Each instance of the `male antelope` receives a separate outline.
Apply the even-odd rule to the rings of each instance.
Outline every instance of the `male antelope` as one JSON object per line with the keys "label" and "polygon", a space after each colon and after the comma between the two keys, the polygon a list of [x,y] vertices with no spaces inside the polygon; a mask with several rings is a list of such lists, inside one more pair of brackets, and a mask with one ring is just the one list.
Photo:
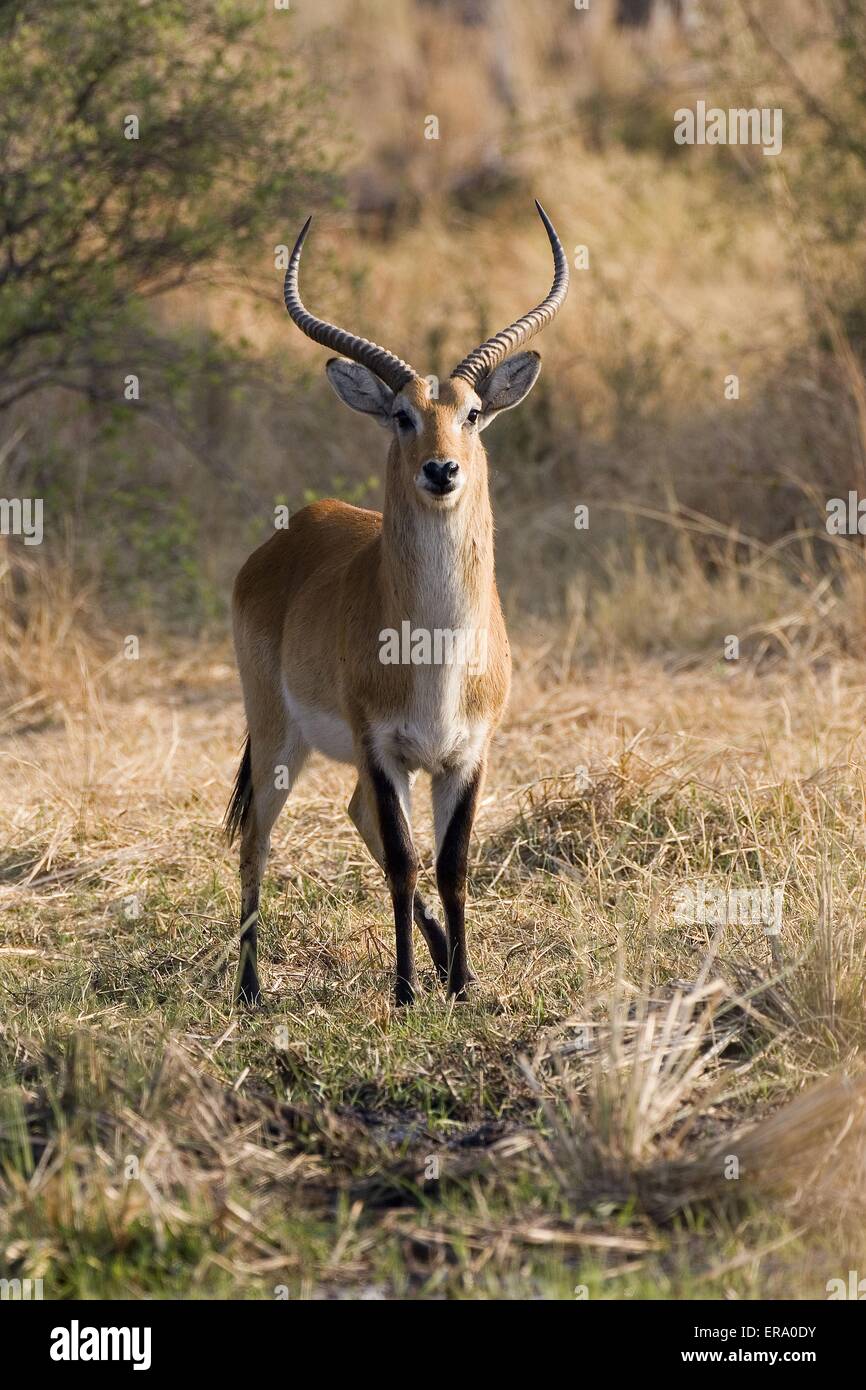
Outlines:
{"label": "male antelope", "polygon": [[[337,394],[350,408],[373,417],[391,433],[383,514],[327,499],[305,507],[249,557],[236,579],[233,598],[234,635],[248,724],[247,740],[225,821],[230,840],[241,830],[241,939],[237,1000],[258,1004],[257,927],[259,893],[272,827],[311,749],[355,766],[359,777],[347,811],[390,885],[396,931],[396,996],[399,1004],[412,1002],[416,988],[412,933],[414,917],[449,995],[462,1001],[472,980],[465,943],[464,906],[469,841],[490,739],[506,703],[510,679],[510,654],[494,574],[493,529],[482,431],[499,412],[517,405],[532,388],[541,367],[537,352],[512,353],[552,320],[566,297],[569,276],[566,254],[545,211],[536,203],[554,254],[554,285],[542,303],[464,358],[438,393],[406,363],[380,347],[310,315],[298,295],[298,266],[310,219],[298,237],[285,278],[284,297],[290,317],[310,338],[343,354],[327,361],[327,375]],[[486,663],[383,664],[382,633],[402,630],[407,621],[412,630],[484,633]],[[418,864],[410,829],[410,789],[419,768],[432,775],[437,884],[447,924],[442,928],[416,891]]]}

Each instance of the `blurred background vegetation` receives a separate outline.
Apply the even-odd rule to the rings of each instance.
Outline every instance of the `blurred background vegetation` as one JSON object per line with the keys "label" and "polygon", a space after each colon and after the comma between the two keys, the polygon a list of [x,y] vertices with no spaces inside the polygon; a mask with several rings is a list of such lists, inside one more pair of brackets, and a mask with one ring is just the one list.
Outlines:
{"label": "blurred background vegetation", "polygon": [[[500,584],[514,624],[567,624],[576,648],[590,658],[620,645],[648,652],[713,651],[726,631],[753,632],[757,646],[861,642],[866,596],[857,541],[831,544],[824,527],[826,499],[866,484],[866,17],[856,0],[593,0],[584,11],[562,0],[324,0],[280,10],[259,0],[190,7],[172,0],[93,0],[84,9],[0,0],[0,495],[44,498],[46,540],[39,551],[5,539],[1,575],[6,680],[14,683],[28,641],[37,655],[56,614],[95,631],[224,634],[231,577],[247,552],[270,533],[275,503],[297,507],[319,494],[380,506],[384,436],[340,407],[323,377],[324,355],[286,320],[277,257],[310,210],[318,214],[305,263],[304,293],[310,307],[384,343],[425,371],[443,374],[475,343],[539,299],[549,283],[549,253],[531,202],[542,199],[568,248],[588,248],[565,309],[541,344],[545,370],[534,396],[490,433]],[[676,108],[707,104],[782,108],[785,146],[776,159],[751,146],[682,147],[673,141]],[[590,506],[589,530],[574,530],[576,504]],[[725,399],[728,376],[739,377],[739,400]],[[125,399],[128,376],[139,378],[139,399]]]}

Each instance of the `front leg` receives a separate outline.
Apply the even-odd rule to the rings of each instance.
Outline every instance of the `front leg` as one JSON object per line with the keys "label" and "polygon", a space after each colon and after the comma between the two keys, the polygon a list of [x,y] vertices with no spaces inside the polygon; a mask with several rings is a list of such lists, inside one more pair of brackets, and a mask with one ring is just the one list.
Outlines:
{"label": "front leg", "polygon": [[483,757],[475,767],[457,769],[438,774],[433,779],[433,798],[437,853],[436,866],[437,885],[446,917],[448,953],[448,996],[463,1002],[467,997],[467,986],[474,981],[468,962],[465,931],[465,898],[470,836],[477,808],[484,771]]}
{"label": "front leg", "polygon": [[383,855],[383,863],[392,898],[396,938],[396,973],[395,992],[397,1005],[407,1005],[414,1001],[417,987],[413,949],[413,905],[418,874],[418,862],[408,821],[409,803],[409,780],[407,775],[395,767],[383,768],[373,756],[367,759],[367,769],[377,810]]}
{"label": "front leg", "polygon": [[[348,807],[348,813],[376,863],[384,870],[384,860],[377,809],[373,802],[369,787],[365,785],[365,779],[360,778]],[[417,889],[414,896],[413,910],[415,922],[425,939],[440,983],[447,983],[447,943],[445,934],[440,924],[428,909]]]}

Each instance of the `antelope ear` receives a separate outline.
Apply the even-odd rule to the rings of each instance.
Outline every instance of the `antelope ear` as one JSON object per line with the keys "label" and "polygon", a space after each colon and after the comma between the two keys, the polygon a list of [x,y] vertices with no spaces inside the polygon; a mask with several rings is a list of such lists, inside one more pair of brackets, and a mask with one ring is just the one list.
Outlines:
{"label": "antelope ear", "polygon": [[391,412],[394,394],[389,387],[365,366],[344,358],[337,357],[329,360],[326,365],[326,372],[330,383],[341,400],[353,410],[373,416],[382,424],[390,427]]}
{"label": "antelope ear", "polygon": [[483,403],[483,411],[479,428],[483,429],[502,411],[512,408],[520,403],[533,387],[541,369],[541,357],[536,351],[525,351],[505,359],[475,388]]}

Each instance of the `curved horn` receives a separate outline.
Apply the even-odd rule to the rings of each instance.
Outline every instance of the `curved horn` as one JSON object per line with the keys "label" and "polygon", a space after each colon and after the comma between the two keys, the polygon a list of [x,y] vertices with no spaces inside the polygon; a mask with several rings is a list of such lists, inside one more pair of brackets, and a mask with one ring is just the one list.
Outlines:
{"label": "curved horn", "polygon": [[289,314],[298,327],[311,339],[368,368],[397,393],[417,373],[409,365],[396,356],[367,339],[350,333],[310,314],[303,305],[298,290],[298,269],[302,249],[312,221],[310,216],[303,227],[295,244],[286,273],[284,285],[284,300]]}
{"label": "curved horn", "polygon": [[547,296],[539,305],[477,348],[452,371],[451,377],[461,377],[474,387],[483,377],[487,375],[504,359],[540,331],[553,319],[565,300],[569,283],[569,270],[567,257],[555,229],[541,204],[536,199],[535,204],[547,232],[553,253],[555,270],[553,284]]}

